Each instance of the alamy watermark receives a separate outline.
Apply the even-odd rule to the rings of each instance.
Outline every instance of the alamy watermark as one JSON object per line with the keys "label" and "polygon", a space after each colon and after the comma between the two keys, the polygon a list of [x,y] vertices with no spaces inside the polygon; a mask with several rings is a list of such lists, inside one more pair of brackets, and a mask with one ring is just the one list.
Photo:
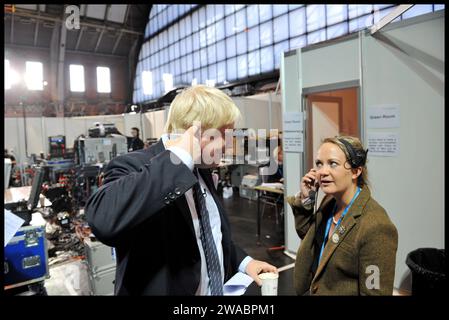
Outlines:
{"label": "alamy watermark", "polygon": [[379,290],[380,288],[380,270],[378,266],[374,265],[370,265],[366,267],[366,271],[365,273],[370,275],[366,278],[365,283],[366,287],[371,290],[374,289]]}
{"label": "alamy watermark", "polygon": [[[200,128],[197,133],[197,143],[203,146],[194,147],[195,143],[192,136],[189,144],[191,148],[189,152],[193,159],[195,165],[201,164],[211,166],[217,166],[221,164],[246,164],[267,167],[266,174],[271,175],[276,173],[280,163],[279,156],[279,152],[276,152],[276,148],[279,147],[279,133],[277,129],[271,129],[268,136],[266,129],[245,129],[243,134],[242,130],[225,129],[224,134],[220,130],[212,128],[201,132]],[[181,164],[180,159],[171,152],[170,158],[173,164]],[[175,136],[178,138],[184,133],[184,129],[176,132]],[[201,126],[196,123],[194,124],[201,128]]]}
{"label": "alamy watermark", "polygon": [[80,29],[80,10],[78,6],[74,5],[70,5],[65,8],[65,13],[69,15],[65,18],[65,24],[67,28],[67,29],[71,30],[76,29]]}

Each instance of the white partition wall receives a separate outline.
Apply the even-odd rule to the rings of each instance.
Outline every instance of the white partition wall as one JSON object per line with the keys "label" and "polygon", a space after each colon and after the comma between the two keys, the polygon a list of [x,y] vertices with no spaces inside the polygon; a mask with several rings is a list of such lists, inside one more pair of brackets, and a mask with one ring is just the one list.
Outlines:
{"label": "white partition wall", "polygon": [[[379,134],[391,134],[397,137],[398,152],[389,156],[368,152],[368,165],[370,185],[373,196],[386,210],[399,231],[399,238],[394,287],[411,290],[410,273],[405,261],[409,251],[425,247],[444,248],[444,66],[444,10],[391,24],[372,36],[366,32],[302,49],[294,55],[297,62],[284,57],[281,72],[285,110],[304,108],[296,105],[298,94],[335,90],[359,85],[359,125],[362,141],[366,147],[369,139]],[[298,191],[300,178],[307,168],[302,168],[301,157],[286,153],[284,169],[287,179],[287,194],[292,195]],[[400,120],[398,126],[375,128],[366,121],[366,114],[375,108],[392,107],[396,108]],[[288,251],[296,251],[299,245],[290,208],[286,208],[286,245]],[[296,71],[299,75],[295,81],[293,75]]]}
{"label": "white partition wall", "polygon": [[370,133],[393,133],[399,136],[399,155],[392,157],[369,156],[370,179],[374,196],[386,209],[399,232],[399,244],[396,265],[395,286],[410,289],[409,270],[405,263],[407,254],[411,251],[422,247],[444,248],[444,171],[444,66],[445,62],[444,51],[444,11],[407,20],[397,25],[388,26],[375,38],[367,35],[362,36],[362,59],[363,91],[365,112],[371,108],[384,105],[395,105],[399,107],[400,125],[395,128],[365,129],[365,141]]}
{"label": "white partition wall", "polygon": [[[301,99],[302,94],[301,63],[301,54],[300,50],[295,50],[284,54],[281,58],[281,72],[280,72],[282,91],[282,108],[283,114],[287,112],[300,112],[304,110]],[[284,188],[285,195],[295,195],[299,190],[299,182],[304,170],[303,167],[304,156],[302,152],[300,153],[287,152],[284,146],[283,166],[284,176]],[[296,252],[300,244],[300,240],[296,232],[294,219],[292,211],[289,205],[284,200],[284,212],[285,248],[287,252],[292,253]]]}

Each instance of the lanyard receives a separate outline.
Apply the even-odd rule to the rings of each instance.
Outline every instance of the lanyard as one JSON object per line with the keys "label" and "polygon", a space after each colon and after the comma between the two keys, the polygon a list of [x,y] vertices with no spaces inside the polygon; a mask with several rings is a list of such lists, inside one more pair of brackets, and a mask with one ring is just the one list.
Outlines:
{"label": "lanyard", "polygon": [[[333,216],[337,207],[336,203],[333,211],[327,222],[324,238],[320,252],[319,260],[318,265],[321,260],[325,245],[327,241],[330,228],[332,222]],[[355,200],[359,194],[361,190],[358,186],[357,190],[354,196],[348,205],[344,210],[336,225],[334,229],[334,233],[337,230],[342,220]]]}

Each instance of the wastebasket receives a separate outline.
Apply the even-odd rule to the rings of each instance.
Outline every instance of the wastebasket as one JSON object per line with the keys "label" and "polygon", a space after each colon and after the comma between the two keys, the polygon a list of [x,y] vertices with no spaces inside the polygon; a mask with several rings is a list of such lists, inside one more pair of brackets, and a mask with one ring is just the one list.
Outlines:
{"label": "wastebasket", "polygon": [[443,294],[447,281],[446,268],[445,253],[445,249],[427,248],[420,248],[411,252],[407,255],[406,262],[412,273],[412,295],[437,294]]}

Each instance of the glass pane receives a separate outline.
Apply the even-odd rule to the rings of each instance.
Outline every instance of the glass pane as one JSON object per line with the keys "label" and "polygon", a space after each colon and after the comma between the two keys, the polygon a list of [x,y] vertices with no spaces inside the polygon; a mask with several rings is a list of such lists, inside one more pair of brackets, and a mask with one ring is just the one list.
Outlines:
{"label": "glass pane", "polygon": [[434,11],[443,10],[445,9],[445,5],[443,4],[435,4],[434,7]]}
{"label": "glass pane", "polygon": [[163,20],[163,27],[165,27],[168,23],[168,12],[169,11],[165,10],[160,14],[162,14]]}
{"label": "glass pane", "polygon": [[227,58],[232,57],[236,55],[236,36],[232,36],[232,37],[226,39],[226,52]]}
{"label": "glass pane", "polygon": [[207,36],[207,45],[209,45],[215,42],[216,42],[216,35],[215,28],[215,24],[212,25],[206,28]]}
{"label": "glass pane", "polygon": [[194,61],[193,65],[194,69],[198,69],[200,66],[200,59],[201,61],[200,53],[201,52],[197,51],[193,53],[193,63]]}
{"label": "glass pane", "polygon": [[168,53],[168,49],[162,49],[160,52],[161,56],[160,54],[161,60],[161,64],[164,64],[168,62],[169,58]]}
{"label": "glass pane", "polygon": [[307,35],[307,41],[308,45],[313,44],[327,40],[326,39],[326,33],[324,29],[322,29],[311,33]]}
{"label": "glass pane", "polygon": [[216,36],[216,40],[219,41],[225,38],[225,20],[219,20],[215,25]]}
{"label": "glass pane", "polygon": [[193,35],[192,33],[193,41],[193,50],[195,50],[199,49],[200,45],[199,44],[199,33],[194,33]]}
{"label": "glass pane", "polygon": [[308,32],[316,30],[325,26],[325,6],[323,5],[307,5],[306,7],[307,21],[307,30]]}
{"label": "glass pane", "polygon": [[260,43],[261,47],[268,45],[272,43],[272,23],[273,22],[269,21],[265,23],[260,25]]}
{"label": "glass pane", "polygon": [[206,29],[201,29],[199,32],[200,43],[200,47],[202,48],[206,46]]}
{"label": "glass pane", "polygon": [[304,6],[305,5],[300,5],[302,4],[298,5],[289,5],[289,10],[291,11]]}
{"label": "glass pane", "polygon": [[267,20],[272,18],[272,5],[268,5],[262,4],[260,5],[259,6],[259,16],[260,22],[263,22]]}
{"label": "glass pane", "polygon": [[193,54],[188,54],[186,57],[186,71],[188,71],[189,72],[193,70]]}
{"label": "glass pane", "polygon": [[327,24],[329,25],[338,23],[343,21],[347,19],[347,5],[327,5],[326,9],[327,19]]}
{"label": "glass pane", "polygon": [[186,56],[185,56],[181,58],[180,71],[181,73],[185,73],[187,70],[187,63],[186,65],[187,60]]}
{"label": "glass pane", "polygon": [[179,39],[180,38],[179,31],[179,23],[177,23],[173,26],[172,27],[174,30],[173,36],[174,40],[175,41]]}
{"label": "glass pane", "polygon": [[430,3],[430,5],[424,4],[415,4],[415,5],[402,14],[402,18],[405,19],[428,13],[433,12],[433,7]]}
{"label": "glass pane", "polygon": [[349,32],[352,32],[364,29],[370,27],[373,23],[373,15],[370,14],[370,15],[360,17],[349,21]]}
{"label": "glass pane", "polygon": [[238,56],[237,60],[238,74],[237,74],[239,79],[241,79],[247,76],[247,55],[245,54]]}
{"label": "glass pane", "polygon": [[273,17],[275,17],[285,13],[288,11],[288,5],[282,4],[277,4],[273,5]]}
{"label": "glass pane", "polygon": [[247,51],[247,32],[242,32],[237,35],[237,41],[238,45],[237,46],[237,55],[248,52]]}
{"label": "glass pane", "polygon": [[174,56],[175,54],[174,59],[175,59],[180,56],[180,42],[175,42],[173,46],[174,46]]}
{"label": "glass pane", "polygon": [[193,48],[192,46],[193,44],[192,45],[193,38],[194,37],[190,36],[186,38],[185,47],[186,45],[186,53],[188,53],[192,52]]}
{"label": "glass pane", "polygon": [[203,67],[207,65],[208,63],[207,53],[207,49],[205,48],[204,48],[200,50],[200,59],[201,59],[200,63],[201,67]]}
{"label": "glass pane", "polygon": [[216,45],[214,44],[208,47],[208,63],[211,64],[216,62]]}
{"label": "glass pane", "polygon": [[235,18],[235,25],[236,31],[237,33],[243,31],[246,27],[246,12],[245,10],[241,10],[237,12]]}
{"label": "glass pane", "polygon": [[284,52],[289,50],[289,42],[290,41],[286,40],[274,46],[274,59],[275,69],[279,69],[280,65],[281,56],[283,53]]}
{"label": "glass pane", "polygon": [[220,61],[225,59],[226,57],[226,50],[225,41],[221,41],[217,43],[217,61]]}
{"label": "glass pane", "polygon": [[250,28],[248,32],[248,51],[251,51],[255,49],[259,48],[259,44],[260,40],[259,35],[259,27],[257,26],[253,26],[255,27]]}
{"label": "glass pane", "polygon": [[215,22],[215,5],[208,5],[206,6],[207,16],[207,25],[209,25]]}
{"label": "glass pane", "polygon": [[215,80],[213,81],[217,82],[217,73],[216,64],[213,64],[208,67],[208,80]]}
{"label": "glass pane", "polygon": [[260,72],[260,54],[259,50],[255,50],[257,51],[250,52],[248,55],[248,74],[249,76],[259,74]]}
{"label": "glass pane", "polygon": [[286,39],[288,38],[289,34],[288,15],[285,14],[274,19],[274,27],[276,31],[275,31],[273,35],[274,39],[273,41],[276,43]]}
{"label": "glass pane", "polygon": [[217,83],[223,83],[226,79],[226,62],[222,61],[224,62],[219,62],[217,65]]}
{"label": "glass pane", "polygon": [[304,34],[303,36],[297,37],[290,39],[289,48],[292,49],[302,48],[302,47],[306,46],[306,37]]}
{"label": "glass pane", "polygon": [[223,18],[225,14],[224,9],[224,5],[220,4],[216,5],[215,6],[215,13],[216,21],[217,21]]}
{"label": "glass pane", "polygon": [[344,35],[348,33],[348,23],[346,22],[345,22],[329,27],[327,30],[327,39],[330,39],[338,37]]}
{"label": "glass pane", "polygon": [[235,57],[228,60],[227,61],[227,79],[225,79],[229,81],[234,80],[237,78],[237,58]]}
{"label": "glass pane", "polygon": [[175,60],[174,64],[175,64],[174,70],[174,74],[177,75],[179,75],[181,72],[181,68],[180,64],[181,60],[180,59],[176,59],[178,60]]}
{"label": "glass pane", "polygon": [[191,34],[192,32],[192,19],[190,15],[183,19],[184,21],[185,19],[185,34],[186,36]]}
{"label": "glass pane", "polygon": [[196,32],[197,31],[199,27],[198,20],[198,11],[194,11],[192,14],[192,32]]}
{"label": "glass pane", "polygon": [[258,5],[248,5],[246,10],[247,12],[247,24],[248,28],[249,28],[258,24],[259,22],[259,16],[258,9]]}
{"label": "glass pane", "polygon": [[260,54],[261,72],[268,72],[274,70],[273,52],[273,48],[274,47],[271,46],[261,49]]}
{"label": "glass pane", "polygon": [[143,94],[150,95],[154,94],[153,93],[153,85],[152,72],[146,70],[142,72],[141,80],[141,84],[143,89]]}
{"label": "glass pane", "polygon": [[349,14],[349,19],[350,19],[361,16],[372,12],[373,6],[371,5],[350,5],[348,6]]}
{"label": "glass pane", "polygon": [[168,32],[166,31],[165,30],[162,34],[163,43],[163,47],[167,47],[169,43],[168,40]]}
{"label": "glass pane", "polygon": [[70,90],[73,92],[83,92],[85,91],[84,78],[84,67],[81,65],[70,65],[69,67],[70,81]]}
{"label": "glass pane", "polygon": [[205,7],[201,7],[198,12],[199,12],[199,27],[200,29],[205,27],[206,25],[206,9]]}
{"label": "glass pane", "polygon": [[180,55],[182,56],[186,54],[186,40],[184,39],[180,41]]}
{"label": "glass pane", "polygon": [[201,71],[201,83],[204,84],[205,84],[208,77],[207,70],[207,68],[202,68]]}
{"label": "glass pane", "polygon": [[306,29],[305,6],[301,8],[296,10],[289,13],[290,17],[289,16],[290,37],[292,37],[304,34],[306,31]]}
{"label": "glass pane", "polygon": [[158,49],[162,49],[163,47],[163,43],[162,34],[160,34],[157,36],[158,48]]}
{"label": "glass pane", "polygon": [[235,34],[235,16],[233,15],[229,16],[227,16],[225,20],[226,28],[226,36],[230,36],[234,34]]}
{"label": "glass pane", "polygon": [[174,46],[175,45],[171,45],[169,48],[169,56],[170,60],[171,60],[175,59]]}
{"label": "glass pane", "polygon": [[[27,61],[26,63],[26,67],[25,80],[27,87],[30,90],[43,90],[43,65],[41,62],[37,62]],[[110,83],[109,85],[109,93],[110,91]]]}
{"label": "glass pane", "polygon": [[235,6],[235,10],[236,12],[245,7],[245,5],[233,5]]}
{"label": "glass pane", "polygon": [[234,5],[224,5],[225,9],[225,14],[226,16],[233,13],[235,8],[234,9]]}

